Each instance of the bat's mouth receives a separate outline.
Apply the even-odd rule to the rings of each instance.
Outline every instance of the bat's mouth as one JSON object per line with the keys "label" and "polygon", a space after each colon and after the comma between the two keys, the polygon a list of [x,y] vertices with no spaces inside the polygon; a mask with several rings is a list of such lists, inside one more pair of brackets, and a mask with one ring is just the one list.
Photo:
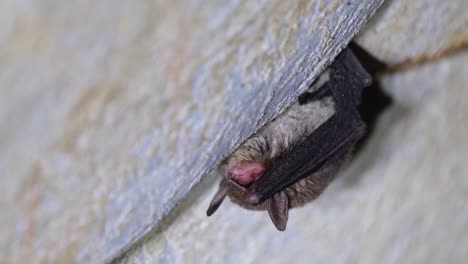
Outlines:
{"label": "bat's mouth", "polygon": [[245,185],[243,185],[233,180],[228,178],[227,181],[229,185],[243,192],[243,193],[247,193],[247,192],[249,188],[252,184],[252,183]]}

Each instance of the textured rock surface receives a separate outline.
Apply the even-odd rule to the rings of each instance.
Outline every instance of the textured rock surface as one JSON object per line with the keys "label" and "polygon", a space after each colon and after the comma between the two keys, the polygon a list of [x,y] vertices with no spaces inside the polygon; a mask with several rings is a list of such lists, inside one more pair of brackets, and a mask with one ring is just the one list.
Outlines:
{"label": "textured rock surface", "polygon": [[466,202],[468,198],[468,142],[466,132],[468,128],[468,76],[465,65],[468,60],[468,52],[400,73],[383,77],[384,89],[395,99],[395,105],[385,113],[378,125],[374,135],[352,165],[336,180],[316,202],[291,212],[287,230],[283,233],[276,231],[266,214],[244,210],[229,202],[225,202],[219,212],[208,219],[204,213],[215,190],[214,178],[196,189],[180,207],[167,218],[163,226],[119,261],[125,263],[191,263],[195,259],[200,263],[287,263],[293,260],[297,263],[464,263],[467,258],[468,206]]}
{"label": "textured rock surface", "polygon": [[449,1],[437,0],[413,0],[409,1],[399,0],[393,0],[386,2],[370,22],[358,36],[356,40],[360,45],[364,47],[370,52],[390,65],[405,63],[411,63],[436,58],[443,54],[452,52],[459,49],[468,47],[468,1],[464,0],[453,0]]}
{"label": "textured rock surface", "polygon": [[312,80],[318,72],[336,55],[379,4],[382,0],[350,1],[208,1],[142,1],[120,0],[66,2],[56,0],[30,1],[5,0],[0,3],[0,171],[1,212],[0,217],[0,259],[6,263],[53,262],[100,262],[113,256],[152,229],[211,167],[217,161],[241,141],[287,106]]}

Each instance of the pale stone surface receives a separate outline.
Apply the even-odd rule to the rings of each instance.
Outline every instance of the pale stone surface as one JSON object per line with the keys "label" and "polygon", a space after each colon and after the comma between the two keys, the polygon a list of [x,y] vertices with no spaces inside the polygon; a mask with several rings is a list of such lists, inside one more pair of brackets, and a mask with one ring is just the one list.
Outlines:
{"label": "pale stone surface", "polygon": [[112,258],[157,225],[159,221],[208,171],[219,159],[290,104],[349,41],[383,0],[349,1],[312,1],[306,0],[284,1],[144,1],[122,0],[89,1],[29,0],[6,0],[0,2],[0,191],[1,198],[0,227],[0,259],[6,263],[100,262]]}
{"label": "pale stone surface", "polygon": [[468,47],[468,1],[464,0],[437,1],[433,0],[392,0],[386,2],[356,38],[357,42],[367,50],[382,60],[390,65],[430,59],[438,57],[442,53],[449,53],[455,50]]}
{"label": "pale stone surface", "polygon": [[444,89],[451,89],[452,86],[459,87],[463,87],[468,85],[468,70],[466,66],[468,59],[468,53],[465,51],[450,56],[435,63],[429,63],[416,66],[397,74],[398,78],[394,78],[394,75],[386,75],[382,77],[381,82],[385,90],[397,101],[400,106],[407,108],[412,108],[414,104],[419,104],[431,96],[431,94]]}
{"label": "pale stone surface", "polygon": [[317,201],[302,208],[291,211],[287,230],[283,233],[276,231],[266,213],[247,211],[226,201],[214,216],[207,218],[204,213],[215,191],[217,179],[212,178],[190,194],[186,201],[166,219],[160,229],[118,261],[128,263],[286,263],[293,261],[297,263],[466,263],[468,239],[468,176],[468,141],[466,132],[468,128],[468,82],[465,64],[468,59],[468,51],[434,63],[385,77],[383,81],[384,87],[394,98],[396,104],[385,113],[378,125],[374,135],[352,165],[340,175]]}

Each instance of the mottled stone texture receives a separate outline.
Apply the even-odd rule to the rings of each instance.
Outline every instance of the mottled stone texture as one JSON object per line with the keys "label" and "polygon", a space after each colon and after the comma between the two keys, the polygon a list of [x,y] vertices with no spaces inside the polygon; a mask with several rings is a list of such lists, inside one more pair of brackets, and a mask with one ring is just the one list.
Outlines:
{"label": "mottled stone texture", "polygon": [[438,58],[468,47],[468,0],[452,0],[448,1],[438,0],[392,0],[386,2],[370,22],[357,37],[356,41],[370,52],[391,66],[402,64],[412,64]]}
{"label": "mottled stone texture", "polygon": [[[162,1],[104,0],[100,1],[18,0],[0,1],[0,180],[1,209],[0,218],[0,257],[3,263],[39,263],[100,262],[113,258],[158,225],[159,221],[201,180],[218,160],[226,155],[243,140],[286,108],[350,40],[361,26],[379,6],[382,0],[349,1],[328,0],[260,1]],[[205,247],[210,242],[202,237],[192,248]],[[209,226],[214,220],[203,219],[201,226]],[[237,250],[245,254],[244,244],[238,244]],[[245,225],[236,219],[230,224]]]}

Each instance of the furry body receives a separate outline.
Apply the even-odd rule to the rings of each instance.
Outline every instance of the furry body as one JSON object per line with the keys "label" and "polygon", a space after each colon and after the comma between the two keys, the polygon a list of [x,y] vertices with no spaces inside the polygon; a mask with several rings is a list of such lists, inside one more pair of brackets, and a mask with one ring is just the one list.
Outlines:
{"label": "furry body", "polygon": [[303,205],[317,198],[333,179],[340,168],[349,158],[354,145],[365,133],[365,126],[357,110],[363,87],[370,85],[371,79],[350,50],[345,50],[339,55],[334,63],[319,77],[306,94],[300,96],[297,102],[237,148],[218,168],[222,178],[218,189],[206,213],[210,215],[216,211],[226,196],[244,208],[256,210],[267,210],[271,219],[278,230],[285,230],[289,209]]}
{"label": "furry body", "polygon": [[[258,161],[263,164],[267,169],[280,157],[287,154],[296,144],[300,144],[301,140],[311,133],[315,130],[335,113],[335,104],[331,96],[326,96],[318,100],[308,101],[302,103],[296,102],[287,110],[245,142],[219,166],[219,172],[223,175],[227,175],[230,168],[243,161]],[[319,196],[331,180],[344,160],[344,158],[334,165],[327,168],[328,169],[316,172],[285,189],[285,191],[289,199],[289,207],[292,208],[304,205]],[[252,205],[246,202],[242,192],[231,187],[228,195],[234,203],[238,204],[247,209],[262,210],[266,210],[266,203],[264,202],[257,205]],[[309,89],[308,94],[317,90],[326,82],[328,73],[324,73],[320,79]]]}

